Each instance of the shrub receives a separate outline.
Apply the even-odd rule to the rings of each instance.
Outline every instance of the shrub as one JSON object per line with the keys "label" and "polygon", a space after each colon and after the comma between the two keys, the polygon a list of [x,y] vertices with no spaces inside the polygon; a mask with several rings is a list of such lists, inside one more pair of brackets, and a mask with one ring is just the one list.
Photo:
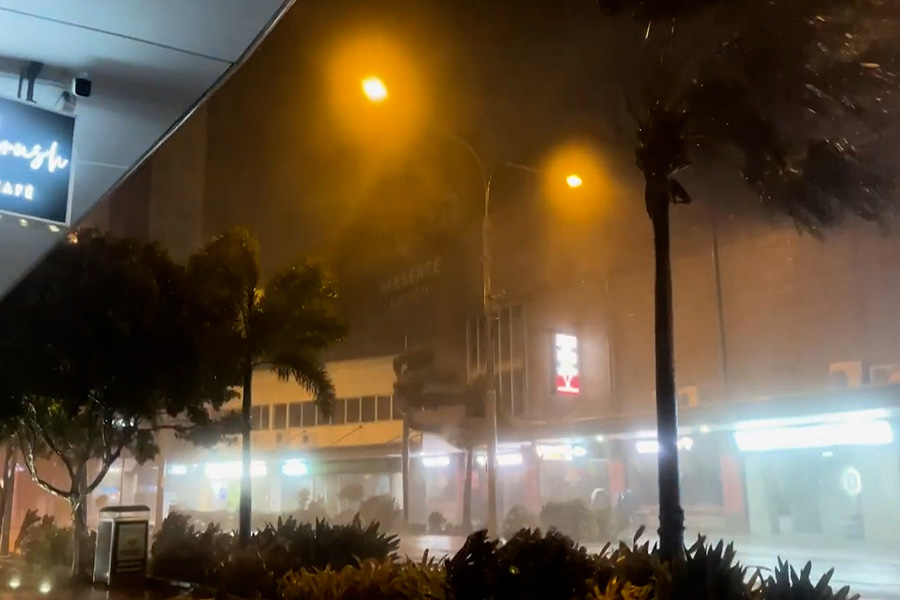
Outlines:
{"label": "shrub", "polygon": [[389,494],[368,497],[361,504],[358,511],[360,519],[366,524],[379,524],[382,530],[391,531],[398,522],[402,512],[395,498]]}
{"label": "shrub", "polygon": [[258,597],[274,598],[277,581],[289,572],[304,569],[323,569],[329,565],[337,569],[355,565],[361,560],[375,559],[381,561],[395,558],[399,542],[398,537],[379,533],[377,524],[363,526],[358,518],[348,525],[333,525],[320,520],[313,524],[302,523],[291,517],[270,522],[253,534],[247,548],[238,548],[234,535],[224,533],[217,525],[211,524],[204,530],[197,530],[185,515],[173,513],[166,518],[155,537],[151,550],[150,573],[158,577],[210,586],[233,595],[248,598]]}
{"label": "shrub", "polygon": [[187,515],[172,512],[168,515],[156,533],[151,547],[149,571],[152,575],[176,581],[213,585],[217,584],[236,544],[233,536],[223,532],[219,524],[209,523],[204,530],[196,528]]}
{"label": "shrub", "polygon": [[267,567],[277,579],[291,570],[306,569],[323,569],[329,565],[336,569],[357,565],[359,561],[370,560],[382,561],[395,558],[400,540],[395,536],[379,532],[377,522],[363,526],[358,518],[348,525],[334,525],[321,520],[313,524],[298,522],[292,517],[267,526],[252,536],[250,546],[256,548]]}
{"label": "shrub", "polygon": [[522,529],[497,550],[499,568],[495,580],[494,599],[499,600],[568,600],[585,597],[591,589],[596,568],[594,560],[583,547],[578,546],[572,539],[553,529],[544,535],[538,530]]}
{"label": "shrub", "polygon": [[338,495],[339,499],[345,502],[347,502],[353,505],[358,505],[363,500],[365,492],[361,483],[357,482],[353,482],[343,486]]}
{"label": "shrub", "polygon": [[464,545],[447,563],[447,584],[454,598],[469,600],[567,600],[586,597],[594,584],[597,567],[595,559],[572,540],[555,530],[543,535],[540,531],[524,529],[516,533],[502,546],[488,538],[485,530],[469,535]]}
{"label": "shrub", "polygon": [[523,529],[536,529],[540,527],[541,523],[538,515],[521,505],[515,505],[507,514],[502,527],[503,537],[507,539],[511,538],[518,532]]}
{"label": "shrub", "polygon": [[461,548],[446,564],[446,572],[447,584],[452,596],[460,600],[484,600],[491,597],[496,587],[496,577],[499,567],[499,561],[497,555],[497,541],[488,539],[487,530],[480,530],[469,535]]}
{"label": "shrub", "polygon": [[440,534],[444,532],[448,522],[442,513],[435,511],[430,514],[428,520],[428,532],[434,534]]}
{"label": "shrub", "polygon": [[309,502],[304,509],[299,510],[294,513],[294,517],[300,522],[313,523],[320,521],[328,520],[329,516],[324,503],[320,501],[314,500]]}
{"label": "shrub", "polygon": [[859,594],[850,594],[849,587],[844,587],[835,592],[829,584],[834,571],[830,570],[821,577],[815,584],[810,579],[812,565],[808,562],[798,576],[795,570],[787,563],[780,560],[772,576],[765,580],[762,587],[762,597],[766,600],[858,600]]}
{"label": "shrub", "polygon": [[39,516],[36,510],[29,509],[26,513],[15,543],[15,549],[27,563],[44,567],[59,565],[70,565],[73,557],[73,535],[72,528],[58,525],[54,517],[50,515]]}
{"label": "shrub", "polygon": [[444,580],[444,573],[439,563],[427,560],[427,556],[421,563],[396,563],[389,561],[371,561],[364,563],[358,568],[346,567],[340,570],[332,569],[292,572],[283,578],[279,585],[279,592],[284,600],[445,600],[447,596]]}
{"label": "shrub", "polygon": [[751,600],[756,594],[752,590],[753,585],[747,585],[747,571],[735,558],[735,552],[732,544],[725,546],[722,540],[715,546],[708,545],[704,537],[699,537],[696,543],[686,551],[684,559],[676,562],[670,566],[670,577],[657,582],[657,596],[660,600],[690,598],[715,598],[723,600]]}
{"label": "shrub", "polygon": [[542,509],[540,515],[540,522],[545,529],[555,529],[574,539],[587,541],[596,539],[598,534],[595,515],[587,507],[582,500],[571,500],[557,503],[552,502],[545,505]]}

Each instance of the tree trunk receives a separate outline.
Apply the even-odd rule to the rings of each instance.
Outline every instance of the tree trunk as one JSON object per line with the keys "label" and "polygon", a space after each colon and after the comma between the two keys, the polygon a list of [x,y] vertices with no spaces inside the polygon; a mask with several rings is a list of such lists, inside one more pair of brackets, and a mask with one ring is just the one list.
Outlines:
{"label": "tree trunk", "polygon": [[2,524],[0,524],[0,556],[8,556],[10,548],[10,536],[13,502],[15,491],[15,478],[17,462],[14,448],[10,444],[7,448],[6,454],[3,465],[3,488],[2,499],[0,499],[0,515],[2,515]]}
{"label": "tree trunk", "polygon": [[72,511],[73,527],[73,550],[71,570],[71,577],[74,582],[84,581],[85,577],[85,571],[83,563],[82,549],[87,533],[86,495],[87,481],[86,465],[80,465],[76,473],[76,481],[73,482],[74,494],[69,500]]}
{"label": "tree trunk", "polygon": [[252,461],[251,435],[252,429],[251,417],[252,399],[252,368],[248,367],[243,379],[242,412],[242,465],[240,489],[239,522],[239,541],[242,548],[249,543],[251,531],[252,499],[252,475],[251,471]]}
{"label": "tree trunk", "polygon": [[402,495],[403,511],[403,518],[404,526],[407,531],[409,527],[410,505],[410,433],[409,416],[405,411],[403,417],[401,460]]}
{"label": "tree trunk", "polygon": [[472,520],[471,516],[472,502],[473,455],[473,448],[470,442],[466,448],[465,469],[462,525],[463,533],[467,535],[472,531]]}
{"label": "tree trunk", "polygon": [[645,192],[645,199],[653,228],[655,260],[655,332],[656,406],[659,449],[658,456],[659,521],[660,550],[664,559],[672,560],[682,555],[684,548],[684,515],[680,502],[677,403],[674,366],[674,349],[669,214],[669,195],[666,181],[648,182]]}

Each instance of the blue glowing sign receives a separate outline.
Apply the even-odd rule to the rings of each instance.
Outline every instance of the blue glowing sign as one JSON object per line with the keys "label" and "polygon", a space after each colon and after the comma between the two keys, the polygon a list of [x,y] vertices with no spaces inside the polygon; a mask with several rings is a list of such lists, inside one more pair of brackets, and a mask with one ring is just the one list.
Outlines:
{"label": "blue glowing sign", "polygon": [[60,224],[69,224],[72,177],[72,158],[75,120],[73,116],[45,109],[33,104],[0,97],[0,212]]}

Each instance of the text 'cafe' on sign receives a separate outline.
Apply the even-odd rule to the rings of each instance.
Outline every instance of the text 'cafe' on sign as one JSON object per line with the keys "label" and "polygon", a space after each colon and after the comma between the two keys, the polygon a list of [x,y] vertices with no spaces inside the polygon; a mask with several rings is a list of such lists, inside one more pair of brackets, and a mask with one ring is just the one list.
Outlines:
{"label": "text 'cafe' on sign", "polygon": [[0,212],[17,216],[65,225],[69,221],[72,178],[72,158],[75,120],[73,116],[46,109],[33,104],[7,98],[0,98]]}

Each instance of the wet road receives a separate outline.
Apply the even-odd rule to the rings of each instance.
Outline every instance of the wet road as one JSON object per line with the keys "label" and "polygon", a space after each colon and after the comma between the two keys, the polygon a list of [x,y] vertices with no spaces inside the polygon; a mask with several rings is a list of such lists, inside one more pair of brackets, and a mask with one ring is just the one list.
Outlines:
{"label": "wet road", "polygon": [[[735,545],[739,560],[745,565],[770,569],[776,566],[779,556],[795,565],[798,572],[808,560],[813,562],[812,574],[816,579],[833,566],[835,571],[831,585],[838,587],[849,585],[852,593],[857,593],[867,600],[900,600],[900,541],[894,550],[849,545],[843,550],[826,549],[812,545],[789,545],[764,543],[737,539]],[[419,558],[427,548],[430,555],[440,557],[456,551],[464,539],[445,536],[421,536],[414,538],[405,538],[401,544],[401,551],[412,558]],[[599,551],[601,547],[588,547],[592,551]]]}

